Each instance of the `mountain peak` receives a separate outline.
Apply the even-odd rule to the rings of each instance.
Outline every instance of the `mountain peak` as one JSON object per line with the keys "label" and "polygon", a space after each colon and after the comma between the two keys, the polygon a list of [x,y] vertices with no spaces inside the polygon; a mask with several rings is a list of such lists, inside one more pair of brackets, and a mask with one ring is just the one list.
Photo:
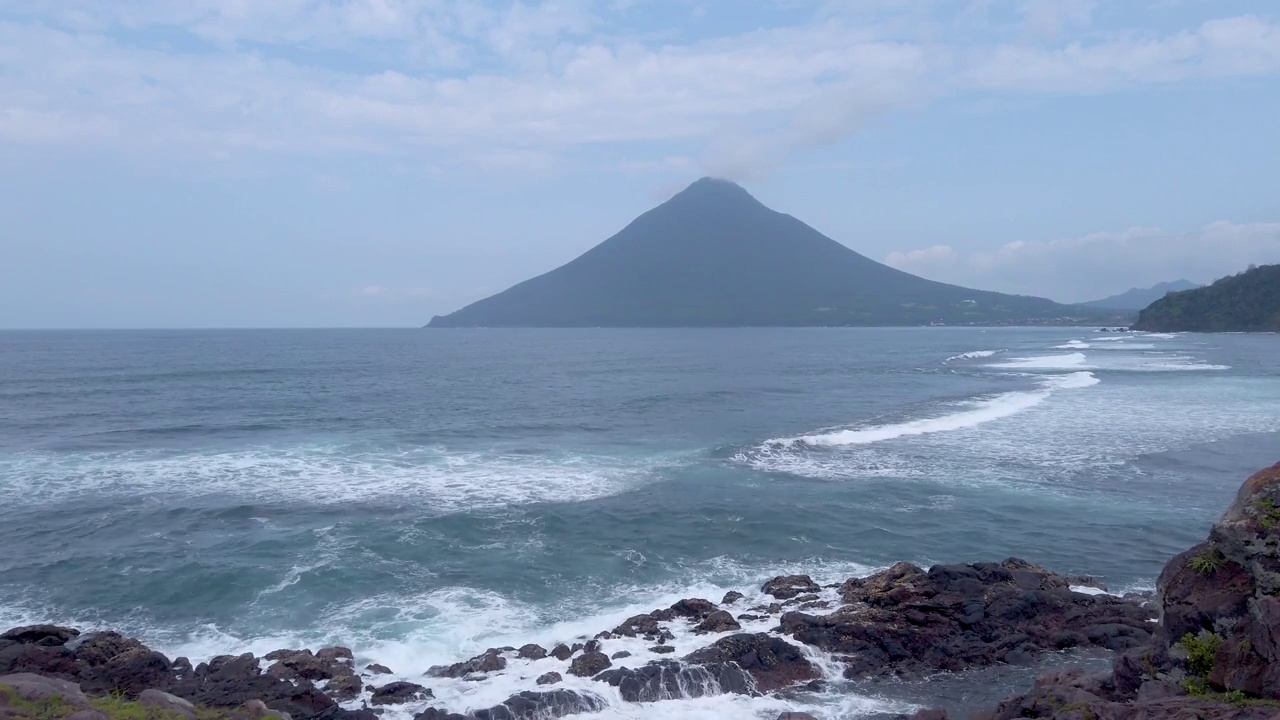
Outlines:
{"label": "mountain peak", "polygon": [[682,191],[673,197],[672,200],[691,200],[701,202],[740,202],[745,201],[755,204],[759,203],[746,189],[734,182],[726,179],[707,176],[695,181]]}

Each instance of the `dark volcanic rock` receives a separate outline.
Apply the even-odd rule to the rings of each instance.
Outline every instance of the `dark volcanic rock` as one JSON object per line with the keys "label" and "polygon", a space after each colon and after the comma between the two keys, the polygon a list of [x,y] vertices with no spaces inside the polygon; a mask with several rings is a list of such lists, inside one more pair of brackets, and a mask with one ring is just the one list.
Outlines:
{"label": "dark volcanic rock", "polygon": [[431,691],[418,684],[400,681],[402,682],[394,682],[374,690],[370,701],[372,705],[392,705],[424,700],[433,697]]}
{"label": "dark volcanic rock", "polygon": [[536,660],[546,658],[548,654],[547,650],[536,644],[527,644],[519,648],[518,655],[520,658]]}
{"label": "dark volcanic rock", "polygon": [[628,651],[619,651],[614,653],[610,656],[611,660],[615,660],[627,658],[633,655]]}
{"label": "dark volcanic rock", "polygon": [[325,685],[324,692],[340,701],[347,701],[356,698],[362,690],[363,684],[360,677],[354,674],[336,676]]}
{"label": "dark volcanic rock", "polygon": [[305,720],[322,716],[327,720],[349,717],[349,713],[338,708],[333,700],[315,687],[310,681],[300,680],[295,683],[260,673],[257,658],[250,653],[238,656],[220,656],[198,666],[190,679],[176,683],[165,691],[196,704],[217,708],[238,708],[254,701],[260,701],[271,710],[289,714],[293,720]]}
{"label": "dark volcanic rock", "polygon": [[74,650],[77,661],[90,667],[96,667],[104,665],[120,654],[130,650],[142,649],[146,647],[138,640],[125,637],[117,632],[110,631],[88,634],[82,637]]}
{"label": "dark volcanic rock", "polygon": [[560,683],[563,679],[561,674],[557,672],[548,672],[538,677],[536,681],[536,685],[545,685]]}
{"label": "dark volcanic rock", "polygon": [[392,670],[383,665],[374,663],[366,666],[366,670],[375,675],[386,674],[392,674]]}
{"label": "dark volcanic rock", "polygon": [[595,695],[564,689],[545,691],[525,691],[512,696],[498,706],[475,712],[474,716],[479,720],[548,720],[572,714],[600,712],[606,705],[603,699]]}
{"label": "dark volcanic rock", "polygon": [[766,582],[761,591],[780,600],[788,600],[802,594],[821,592],[821,588],[808,575],[793,575],[791,576],[778,576]]}
{"label": "dark volcanic rock", "polygon": [[550,653],[550,655],[561,661],[566,661],[572,656],[573,652],[571,648],[563,644],[558,644]]}
{"label": "dark volcanic rock", "polygon": [[735,591],[728,591],[721,601],[722,606],[735,603],[739,600],[743,599],[745,597],[742,593]]}
{"label": "dark volcanic rock", "polygon": [[96,668],[82,671],[81,684],[85,691],[94,694],[121,693],[131,698],[150,688],[168,688],[173,682],[170,661],[162,654],[140,646],[122,652]]}
{"label": "dark volcanic rock", "polygon": [[711,613],[700,623],[695,628],[695,632],[702,633],[715,633],[739,630],[742,628],[729,612],[722,610],[718,610]]}
{"label": "dark volcanic rock", "polygon": [[606,683],[617,688],[621,697],[628,702],[653,702],[661,700],[694,697],[727,693],[750,694],[753,684],[751,677],[742,669],[731,663],[718,662],[708,665],[686,665],[670,660],[652,662],[639,668],[621,668],[609,670],[596,676],[595,680]]}
{"label": "dark volcanic rock", "polygon": [[316,657],[323,661],[330,662],[344,661],[351,662],[353,659],[353,652],[348,648],[340,646],[333,646],[320,649],[315,653]]}
{"label": "dark volcanic rock", "polygon": [[494,648],[485,653],[465,661],[443,668],[432,668],[427,674],[439,677],[462,678],[472,674],[479,674],[496,672],[505,669],[508,661]]}
{"label": "dark volcanic rock", "polygon": [[684,658],[685,663],[704,665],[732,663],[751,675],[758,690],[766,692],[817,679],[821,676],[819,672],[796,646],[768,633],[748,634],[744,633],[723,638],[710,646],[691,653]]}
{"label": "dark volcanic rock", "polygon": [[675,652],[675,648],[671,646],[667,645],[660,645],[649,648],[650,651],[659,654],[670,654]]}
{"label": "dark volcanic rock", "polygon": [[715,604],[707,600],[699,598],[693,598],[691,599],[683,599],[672,605],[670,609],[676,616],[697,619],[701,620],[716,610]]}
{"label": "dark volcanic rock", "polygon": [[998,564],[936,566],[928,571],[903,562],[867,578],[849,580],[840,589],[845,601],[857,605],[823,616],[788,611],[782,618],[782,630],[797,640],[839,655],[847,664],[847,678],[892,675],[917,676],[941,670],[954,671],[999,663],[1027,664],[1044,651],[1058,648],[1068,631],[1080,633],[1069,641],[1122,651],[1143,644],[1150,637],[1153,612],[1137,602],[1102,595],[1092,596],[1070,592],[1068,580],[1022,560],[1010,559]]}
{"label": "dark volcanic rock", "polygon": [[[1157,582],[1162,618],[1151,640],[1116,657],[1111,675],[1088,675],[1078,672],[1049,673],[1039,678],[1031,692],[1005,700],[990,717],[998,720],[1021,718],[1053,718],[1057,720],[1188,720],[1195,718],[1238,720],[1273,720],[1280,715],[1280,600],[1275,596],[1280,589],[1280,468],[1279,464],[1248,479],[1231,507],[1212,529],[1208,541],[1170,560]],[[1125,633],[1105,624],[1080,629],[1091,641],[1110,640],[1127,644]]]}
{"label": "dark volcanic rock", "polygon": [[51,647],[38,644],[22,644],[10,642],[0,647],[0,674],[15,673],[31,673],[49,677],[73,680],[78,680],[80,676],[80,668],[75,661],[74,653],[63,646]]}
{"label": "dark volcanic rock", "polygon": [[0,640],[7,640],[22,644],[37,644],[45,646],[61,646],[80,635],[78,630],[66,627],[51,625],[35,625],[33,626],[17,627],[0,634]]}
{"label": "dark volcanic rock", "polygon": [[570,674],[581,677],[590,677],[610,667],[612,663],[608,656],[598,651],[587,652],[573,660],[569,670]]}

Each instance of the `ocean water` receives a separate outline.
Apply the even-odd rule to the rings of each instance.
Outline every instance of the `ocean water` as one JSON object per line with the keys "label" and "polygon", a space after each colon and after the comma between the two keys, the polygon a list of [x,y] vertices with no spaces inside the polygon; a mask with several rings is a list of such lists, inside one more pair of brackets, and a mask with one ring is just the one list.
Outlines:
{"label": "ocean water", "polygon": [[[1115,591],[1149,589],[1167,558],[1201,540],[1247,474],[1280,459],[1280,335],[1109,334],[1077,329],[919,329],[159,331],[0,332],[0,626],[45,621],[121,629],[172,655],[193,657],[339,642],[409,678],[492,647],[588,637],[632,614],[696,595],[716,600],[730,588],[753,594],[772,575],[801,571],[829,583],[905,560],[923,564],[1023,557],[1061,572],[1097,575]],[[716,697],[636,706],[612,698],[602,717],[771,717],[783,709],[808,709],[831,719],[900,711],[930,699],[922,689],[862,686],[818,696],[781,698]],[[529,664],[488,682],[427,682],[453,711],[496,704],[552,665]],[[604,692],[599,684],[571,679],[566,684]],[[709,639],[679,638],[681,652]]]}

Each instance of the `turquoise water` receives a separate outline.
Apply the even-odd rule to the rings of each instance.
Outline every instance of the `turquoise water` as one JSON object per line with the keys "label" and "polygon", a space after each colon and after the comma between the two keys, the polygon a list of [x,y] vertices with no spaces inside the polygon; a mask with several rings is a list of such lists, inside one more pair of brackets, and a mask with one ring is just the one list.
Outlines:
{"label": "turquoise water", "polygon": [[[627,615],[695,594],[715,600],[728,589],[750,589],[775,573],[801,571],[832,582],[904,559],[922,564],[1023,557],[1061,572],[1096,574],[1116,590],[1149,588],[1166,558],[1200,540],[1247,474],[1280,458],[1280,336],[1110,334],[1074,329],[738,329],[730,330],[0,332],[0,528],[0,626],[47,620],[123,629],[166,651],[193,656],[339,641],[409,676],[494,646],[594,634]],[[686,717],[776,709],[777,700],[689,700],[671,712]],[[496,681],[457,689],[459,701],[477,706],[510,690]],[[855,696],[826,714],[856,717],[888,702]]]}

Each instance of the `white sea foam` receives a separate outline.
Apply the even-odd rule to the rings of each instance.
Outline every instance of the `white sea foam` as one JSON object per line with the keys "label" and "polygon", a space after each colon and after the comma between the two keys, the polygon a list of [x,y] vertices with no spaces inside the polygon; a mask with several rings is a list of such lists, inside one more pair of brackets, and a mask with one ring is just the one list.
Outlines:
{"label": "white sea foam", "polygon": [[1005,350],[978,350],[964,353],[945,358],[944,363],[948,363],[959,360],[978,359],[991,357]]}
{"label": "white sea foam", "polygon": [[[176,636],[168,629],[140,626],[118,627],[170,656],[185,656],[197,663],[217,655],[252,652],[260,656],[281,647],[317,647],[338,642],[354,649],[357,668],[376,661],[390,667],[394,674],[377,678],[381,682],[400,680],[420,682],[427,667],[455,663],[497,647],[537,643],[549,649],[557,643],[583,642],[637,614],[668,606],[685,597],[703,597],[717,602],[728,589],[746,594],[731,609],[737,612],[774,600],[758,591],[764,580],[775,575],[818,571],[815,580],[825,585],[874,572],[873,566],[816,559],[766,567],[745,565],[731,558],[719,558],[689,569],[687,577],[659,585],[622,585],[563,599],[561,607],[537,607],[494,592],[462,587],[443,588],[418,594],[373,596],[336,609],[306,633],[281,632],[242,638],[210,624]],[[614,687],[566,673],[564,663],[551,658],[531,662],[507,652],[508,666],[504,671],[476,680],[433,678],[429,681],[435,700],[392,708],[383,717],[389,720],[407,720],[429,705],[462,712],[495,706],[519,691],[534,689],[537,676],[550,671],[561,672],[565,679],[554,687],[598,695],[607,705],[600,718],[670,717],[748,717],[761,712],[773,717],[784,711],[806,711],[822,716],[913,711],[910,705],[854,695],[793,699],[723,695],[639,705],[623,701]],[[691,623],[678,620],[669,624],[676,638],[667,643],[677,651],[671,656],[652,652],[653,643],[642,638],[618,638],[602,641],[606,654],[627,650],[631,657],[614,660],[614,667],[639,667],[654,659],[682,656],[732,633],[696,635]],[[838,679],[841,668],[834,659],[814,648],[801,648],[829,678]],[[767,632],[778,623],[776,615],[742,623],[744,632]],[[34,620],[29,614],[0,608],[0,621],[17,624]],[[54,618],[89,630],[104,626],[68,618]],[[825,588],[818,594],[833,603],[838,600],[835,589]],[[846,714],[833,713],[833,702],[840,702]],[[367,694],[348,704],[354,709]],[[584,596],[594,603],[582,608]]]}
{"label": "white sea foam", "polygon": [[45,504],[87,494],[135,496],[153,491],[171,495],[227,495],[253,502],[289,499],[321,504],[382,500],[413,502],[429,512],[442,513],[544,502],[584,500],[614,494],[648,481],[658,469],[676,463],[670,458],[640,458],[632,460],[610,456],[513,454],[445,451],[439,448],[419,448],[398,452],[353,451],[342,447],[296,447],[174,454],[149,449],[117,453],[25,453],[0,457],[0,489],[23,503]]}
{"label": "white sea foam", "polygon": [[1055,349],[1087,349],[1091,348],[1091,344],[1078,340],[1073,340],[1061,345],[1055,346]]}
{"label": "white sea foam", "polygon": [[1088,595],[1112,595],[1108,591],[1091,586],[1071,585],[1070,590],[1077,593]]}
{"label": "white sea foam", "polygon": [[1078,353],[1061,354],[1012,358],[1007,361],[990,365],[987,367],[1032,370],[1077,370],[1089,368],[1086,364],[1087,358],[1085,353]]}
{"label": "white sea foam", "polygon": [[764,445],[785,448],[797,446],[837,446],[864,445],[906,437],[961,430],[1015,415],[1041,404],[1056,390],[1080,389],[1097,384],[1099,380],[1091,372],[1083,371],[1060,376],[1047,377],[1040,380],[1040,388],[1036,390],[1005,393],[967,403],[968,409],[941,416],[875,426],[837,430],[830,432],[767,441]]}

